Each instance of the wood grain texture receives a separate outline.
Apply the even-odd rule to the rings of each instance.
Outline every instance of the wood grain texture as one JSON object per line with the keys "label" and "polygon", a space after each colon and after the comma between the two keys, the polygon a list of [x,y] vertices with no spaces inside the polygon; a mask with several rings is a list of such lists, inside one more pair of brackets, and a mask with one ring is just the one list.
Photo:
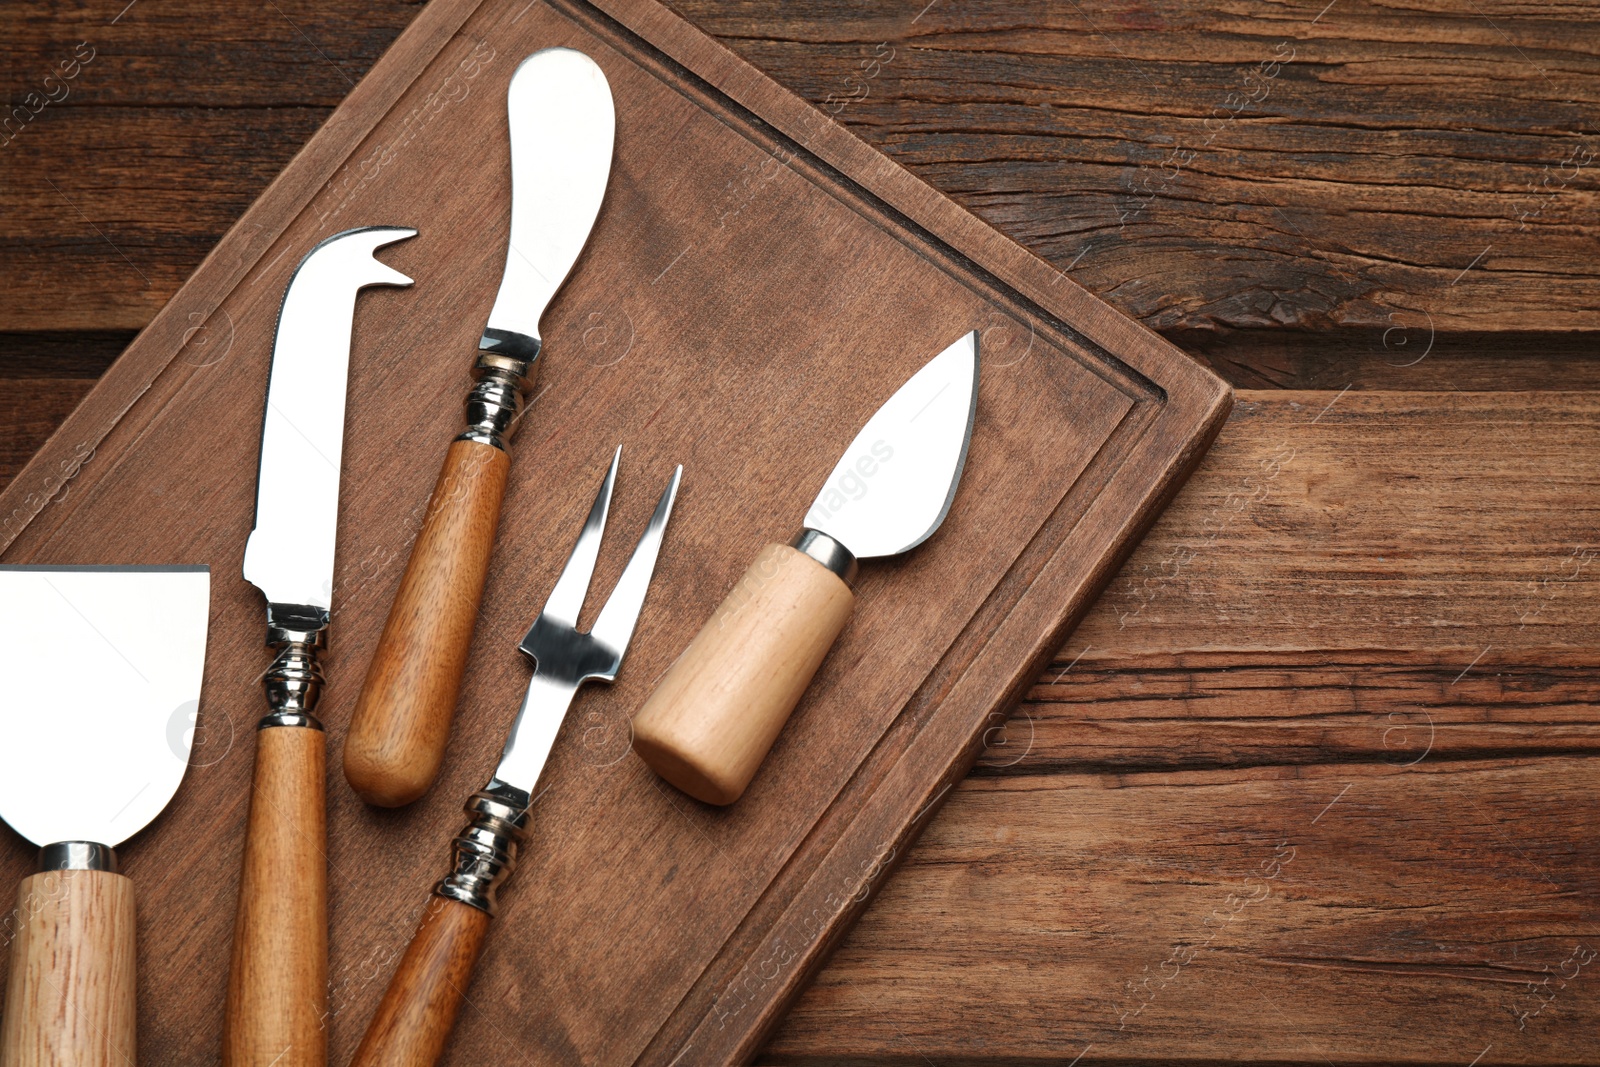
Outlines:
{"label": "wood grain texture", "polygon": [[494,546],[510,463],[508,452],[482,443],[456,440],[450,444],[359,697],[344,748],[345,779],[366,802],[385,807],[403,806],[421,797],[433,783],[443,762]]}
{"label": "wood grain texture", "polygon": [[855,598],[845,581],[788,544],[767,544],[632,718],[633,750],[660,776],[695,799],[723,806],[735,802],[744,792],[850,616]]}
{"label": "wood grain texture", "polygon": [[[1599,31],[1570,0],[1463,5],[1431,0],[1398,8],[1371,0],[1299,5],[1243,0],[1198,8],[1171,0],[1102,0],[1065,7],[1042,0],[921,3],[898,0],[677,0],[676,10],[912,170],[1126,311],[1163,330],[1297,332],[1301,340],[1372,349],[1396,363],[1394,326],[1416,334],[1528,329],[1593,331],[1594,162]],[[17,104],[86,40],[98,53],[0,156],[17,180],[0,183],[0,204],[12,225],[0,256],[0,329],[43,328],[93,312],[142,326],[417,11],[399,0],[364,5],[284,3],[261,19],[192,0],[111,16],[32,1],[16,5],[3,45]],[[112,146],[106,168],[51,168],[47,163]],[[729,178],[739,188],[761,184],[754,166]]]}
{"label": "wood grain texture", "polygon": [[[991,720],[979,762],[893,876],[871,871],[882,891],[758,1063],[1000,1065],[1071,1057],[1095,1042],[1081,1063],[1128,1062],[1468,1062],[1492,1044],[1481,1063],[1589,1063],[1596,1003],[1573,947],[1595,945],[1591,789],[1600,593],[1589,539],[1600,482],[1600,397],[1583,393],[1471,395],[1261,391],[1241,394],[1219,442],[1031,691],[1017,718]],[[410,931],[393,923],[371,949],[349,954],[335,973],[335,1009],[359,1027],[359,993],[385,980]],[[489,964],[475,996],[516,998],[524,980],[516,966]],[[1261,864],[1286,839],[1297,858],[1263,889]],[[442,858],[427,848],[423,892]],[[977,1004],[976,984],[1001,1000]],[[541,876],[533,857],[518,879]]]}
{"label": "wood grain texture", "polygon": [[228,1067],[323,1067],[327,1062],[326,999],[328,966],[326,816],[326,734],[317,728],[282,726],[255,731],[256,758],[237,909],[235,913],[221,1060]]}
{"label": "wood grain texture", "polygon": [[1463,669],[1481,652],[1489,662],[1584,666],[1600,641],[1600,602],[1595,599],[1595,529],[1600,520],[1600,397],[1594,393],[1305,393],[1274,391],[1242,394],[1222,449],[1210,459],[1213,474],[1164,519],[1068,647],[1075,655],[1085,644],[1161,657],[1185,652],[1366,653],[1403,652],[1436,656]]}
{"label": "wood grain texture", "polygon": [[[487,781],[528,677],[515,646],[559,570],[593,494],[593,470],[622,443],[642,477],[619,482],[612,523],[641,529],[661,477],[682,462],[685,484],[627,665],[615,685],[583,696],[547,763],[530,845],[476,979],[515,1010],[462,1014],[447,1060],[670,1064],[691,1047],[707,1062],[748,1060],[864,903],[835,890],[907,840],[978,751],[989,715],[1018,697],[1204,450],[1230,404],[1226,386],[684,23],[646,0],[431,3],[0,497],[6,560],[202,559],[236,574],[250,522],[259,411],[277,305],[299,252],[350,224],[417,221],[422,233],[389,256],[418,286],[364,297],[355,314],[328,684],[319,709],[337,744],[425,510],[440,443],[457,432],[469,362],[440,354],[471,352],[503,268],[504,247],[485,237],[507,213],[504,90],[518,58],[563,43],[594,55],[613,87],[619,130],[611,186],[584,256],[545,316],[542,387],[521,433],[453,737],[435,791],[403,812],[373,810],[341,787],[330,795],[330,1060],[348,1061],[380,987],[445,856],[427,847],[460,829],[454,802]],[[629,755],[627,719],[765,542],[786,536],[852,432],[951,336],[983,329],[987,367],[962,490],[939,533],[916,552],[863,574],[855,614],[747,794],[723,814],[687,801]],[[182,881],[232,897],[247,771],[232,751],[185,789],[136,845],[182,865]],[[225,734],[225,710],[253,697],[260,596],[243,581],[217,588],[203,720]],[[164,1063],[209,1062],[220,1042],[221,1005],[190,999],[183,1016],[153,1015],[146,1045]],[[222,973],[228,904],[201,911],[176,955],[198,973]],[[791,955],[731,1026],[717,1007],[744,968],[769,956],[777,936]],[[234,343],[223,358],[185,358],[193,325],[231,324]],[[39,499],[39,482],[89,441],[64,500]],[[622,553],[601,551],[596,588],[615,582]],[[729,184],[745,166],[772,174],[755,189]]]}
{"label": "wood grain texture", "polygon": [[1345,1064],[1592,1063],[1600,1006],[1592,988],[1597,960],[1595,896],[1600,884],[1589,818],[1597,802],[1591,759],[1554,757],[1208,771],[979,777],[962,784],[757,1062],[763,1065],[935,1063],[952,1067],[1072,1062]]}
{"label": "wood grain texture", "polygon": [[0,392],[0,426],[5,431],[0,438],[0,480],[9,481],[67,416],[92,386],[92,379],[15,379],[6,381]]}
{"label": "wood grain texture", "polygon": [[430,1067],[441,1058],[467,993],[491,923],[490,915],[466,904],[431,896],[422,920],[388,986],[351,1063],[351,1067]]}
{"label": "wood grain texture", "polygon": [[45,871],[22,879],[15,912],[4,1018],[0,1025],[0,1063],[7,1067],[121,1067],[136,1060],[136,922],[133,884],[127,876],[103,871]]}
{"label": "wood grain texture", "polygon": [[[1380,2],[1306,3],[1243,0],[1199,7],[1168,0],[1061,5],[1042,0],[988,0],[976,4],[826,3],[753,5],[681,0],[678,9],[804,96],[832,110],[885,151],[1130,314],[1161,330],[1292,329],[1359,336],[1379,347],[1395,326],[1418,334],[1500,329],[1595,330],[1586,280],[1592,268],[1597,132],[1587,105],[1600,91],[1600,33],[1565,0],[1472,7],[1432,0],[1396,7]],[[884,42],[894,54],[874,56],[872,42]]]}

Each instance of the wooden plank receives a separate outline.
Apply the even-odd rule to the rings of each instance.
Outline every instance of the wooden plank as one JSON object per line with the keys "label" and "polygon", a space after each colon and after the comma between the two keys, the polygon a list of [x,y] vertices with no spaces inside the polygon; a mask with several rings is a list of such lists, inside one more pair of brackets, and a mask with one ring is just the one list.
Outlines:
{"label": "wooden plank", "polygon": [[4,486],[28,461],[43,442],[66,417],[92,386],[92,379],[11,379],[0,384],[0,487]]}
{"label": "wooden plank", "polygon": [[1594,334],[1580,331],[1554,333],[1516,330],[1487,333],[1442,333],[1423,316],[1398,315],[1390,325],[1325,331],[1277,330],[1169,331],[1164,335],[1239,389],[1256,389],[1416,391],[1499,391],[1600,390],[1600,361],[1594,360]]}
{"label": "wooden plank", "polygon": [[[1480,11],[1439,0],[1412,5],[1401,15],[1383,4],[1345,0],[1321,16],[1320,5],[1237,0],[1199,10],[1176,0],[1097,0],[1063,7],[1033,0],[871,3],[683,0],[676,7],[796,92],[1116,305],[1162,331],[1281,330],[1333,340],[1351,334],[1384,357],[1395,326],[1442,335],[1494,331],[1595,331],[1590,253],[1596,235],[1593,157],[1600,149],[1585,104],[1600,96],[1600,38],[1592,20],[1563,0],[1534,0]],[[315,127],[415,9],[394,0],[375,5],[283,3],[263,17],[206,1],[137,6],[108,26],[101,13],[46,5],[10,4],[1,47],[22,98],[83,40],[98,50],[60,105],[51,104],[2,155],[7,216],[38,219],[47,245],[73,251],[76,270],[14,248],[0,258],[0,329],[48,328],[62,316],[103,316],[89,325],[139,327],[305,135],[283,135],[283,123]],[[45,182],[73,171],[141,167],[129,187],[141,191],[83,211],[151,277],[148,287]],[[151,140],[162,109],[192,114],[192,127]],[[31,295],[42,272],[56,269],[61,288],[53,302]],[[94,144],[95,168],[46,167]],[[185,249],[160,258],[136,254],[146,243],[165,241]],[[235,190],[212,190],[237,165]]]}
{"label": "wooden plank", "polygon": [[[968,4],[903,2],[724,5],[712,0],[681,0],[682,10],[805,97],[823,103],[873,143],[1130,314],[1159,329],[1280,328],[1331,330],[1435,326],[1439,331],[1593,329],[1591,246],[1596,236],[1594,167],[1600,141],[1584,102],[1600,96],[1600,29],[1565,0],[1522,3],[1488,12],[1440,0],[1409,4],[1403,15],[1378,1],[1296,5],[1250,0],[1198,7],[1173,0],[1114,0],[1068,5],[1019,0]],[[893,49],[892,62],[874,56],[874,41]]]}
{"label": "wooden plank", "polygon": [[[169,0],[116,5],[55,5],[28,1],[8,11],[3,49],[11,77],[6,88],[18,97],[35,89],[52,96],[39,120],[79,107],[135,109],[214,107],[254,110],[247,123],[267,118],[258,108],[316,108],[325,115],[340,102],[419,12],[409,0],[373,0],[363,3],[315,3],[310,0],[277,0],[263,11],[210,0]],[[73,121],[107,127],[106,121],[78,115]],[[285,161],[299,145],[278,145]],[[39,131],[31,121],[19,144]],[[43,79],[53,73],[58,77],[47,87]],[[60,65],[71,58],[79,61],[77,67]]]}
{"label": "wooden plank", "polygon": [[[1019,696],[1220,427],[1230,397],[1221,382],[648,0],[432,3],[0,497],[7,560],[209,560],[218,576],[202,719],[223,748],[125,857],[168,876],[141,880],[145,939],[170,951],[142,968],[145,1056],[176,1065],[214,1060],[222,990],[185,977],[223,972],[262,661],[260,594],[236,578],[250,520],[261,399],[282,289],[301,253],[346,225],[417,222],[422,234],[384,257],[418,286],[363,296],[355,318],[334,639],[322,712],[338,742],[445,444],[459,430],[472,350],[503,265],[505,85],[517,58],[554,43],[581,47],[603,65],[617,102],[619,134],[609,196],[581,264],[545,317],[542,391],[523,423],[494,566],[446,769],[433,794],[403,812],[372,812],[341,786],[330,789],[331,1059],[347,1060],[462,822],[459,803],[485,780],[528,675],[511,644],[564,557],[605,458],[627,446],[612,522],[636,530],[673,461],[687,473],[651,601],[618,685],[590,693],[553,754],[522,877],[509,888],[472,992],[473,1003],[512,1006],[463,1018],[448,1057],[459,1064],[518,1059],[655,1064],[748,1059],[861,904],[835,889],[906,840],[977,751],[987,717]],[[939,535],[907,559],[863,569],[853,621],[751,791],[729,812],[688,804],[627,756],[625,721],[765,540],[786,538],[836,455],[816,443],[849,434],[917,367],[969,327],[986,331],[982,399],[961,493]],[[44,507],[35,494],[49,464],[87,442],[67,499]],[[218,358],[195,358],[192,327],[228,324],[234,343]],[[777,938],[786,960],[752,993],[741,976],[773,953]],[[486,88],[451,97],[447,85],[472,59]],[[601,558],[596,588],[608,588],[623,564],[620,546]],[[197,916],[188,887],[199,884],[220,902]],[[29,860],[20,848],[0,855],[0,874]],[[771,176],[755,187],[736,180],[751,169]]]}
{"label": "wooden plank", "polygon": [[1593,653],[1582,663],[1557,667],[1519,650],[1493,650],[1471,666],[1399,650],[1352,655],[1328,651],[1305,654],[1227,652],[1207,655],[1129,656],[1093,649],[1071,664],[1047,671],[1013,719],[991,731],[979,768],[1009,774],[1253,766],[1377,762],[1403,766],[1423,760],[1473,760],[1558,753],[1592,753],[1600,748],[1600,710],[1595,701]]}
{"label": "wooden plank", "polygon": [[[234,110],[193,107],[79,107],[57,114],[48,111],[0,154],[8,179],[0,183],[0,212],[8,223],[0,237],[0,262],[13,289],[0,312],[0,325],[11,331],[136,330],[148,325],[224,232],[281,171],[288,150],[303,144],[326,119],[326,111],[297,108],[269,110],[243,124]],[[94,166],[59,167],[60,159],[95,159]],[[154,160],[185,160],[180,171],[154,165]],[[105,151],[109,133],[117,151]]]}
{"label": "wooden plank", "polygon": [[1590,1063],[1600,1019],[1600,927],[1593,902],[1600,890],[1600,860],[1592,846],[1594,810],[1600,803],[1590,759],[1548,758],[1190,772],[973,778],[962,784],[758,1060],[769,1067],[835,1063],[963,1067],[1144,1062],[1209,1064]]}
{"label": "wooden plank", "polygon": [[0,334],[0,381],[36,378],[74,378],[92,381],[102,375],[133,339],[133,332],[108,330],[18,333]]}
{"label": "wooden plank", "polygon": [[1397,649],[1432,654],[1463,668],[1488,647],[1515,656],[1588,656],[1600,643],[1600,601],[1593,533],[1600,520],[1600,398],[1592,393],[1306,393],[1244,392],[1201,480],[1192,484],[1156,527],[1067,647],[1070,654],[1087,645],[1141,655],[1237,651],[1243,654]]}

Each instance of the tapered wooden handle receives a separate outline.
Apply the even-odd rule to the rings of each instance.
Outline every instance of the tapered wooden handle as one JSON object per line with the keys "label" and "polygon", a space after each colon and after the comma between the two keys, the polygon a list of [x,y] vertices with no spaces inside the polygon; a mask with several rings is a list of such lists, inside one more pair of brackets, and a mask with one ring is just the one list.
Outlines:
{"label": "tapered wooden handle", "polygon": [[454,900],[433,896],[352,1061],[351,1067],[430,1067],[440,1058],[456,1019],[488,931],[490,916],[482,910]]}
{"label": "tapered wooden handle", "polygon": [[714,804],[731,804],[743,793],[850,615],[855,597],[846,583],[811,557],[787,545],[768,544],[633,719],[633,748],[659,775],[693,797]]}
{"label": "tapered wooden handle", "polygon": [[327,934],[325,775],[325,732],[303,726],[272,726],[257,731],[257,751],[225,1013],[223,1063],[228,1067],[324,1067],[326,1058]]}
{"label": "tapered wooden handle", "polygon": [[426,793],[442,763],[492,551],[509,467],[509,454],[488,444],[457,440],[450,448],[357,703],[343,755],[345,777],[367,803],[391,807],[407,804]]}
{"label": "tapered wooden handle", "polygon": [[41,872],[24,879],[19,892],[0,1046],[2,1067],[123,1067],[136,1062],[135,912],[132,882],[124,876],[106,871],[65,870]]}

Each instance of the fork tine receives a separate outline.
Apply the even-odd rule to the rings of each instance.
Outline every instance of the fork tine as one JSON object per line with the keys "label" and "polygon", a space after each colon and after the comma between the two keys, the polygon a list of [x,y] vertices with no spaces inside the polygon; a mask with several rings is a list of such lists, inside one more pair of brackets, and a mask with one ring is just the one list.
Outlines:
{"label": "fork tine", "polygon": [[541,613],[541,619],[563,622],[575,629],[591,579],[603,537],[622,449],[619,445],[564,570],[551,592]]}
{"label": "fork tine", "polygon": [[666,526],[669,521],[680,482],[683,468],[679,464],[662,495],[644,534],[637,545],[616,586],[600,614],[590,635],[615,653],[615,664],[619,664],[627,649],[650,584]]}

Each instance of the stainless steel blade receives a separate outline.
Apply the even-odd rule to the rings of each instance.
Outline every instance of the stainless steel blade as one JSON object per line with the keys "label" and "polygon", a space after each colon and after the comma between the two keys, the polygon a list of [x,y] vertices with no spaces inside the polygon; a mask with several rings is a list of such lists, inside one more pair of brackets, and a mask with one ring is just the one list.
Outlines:
{"label": "stainless steel blade", "polygon": [[368,285],[410,286],[413,280],[373,258],[376,249],[417,234],[412,228],[374,227],[345,231],[319,244],[300,263],[287,288],[277,328],[263,422],[254,528],[244,552],[243,576],[263,591],[270,605],[299,606],[321,613],[323,623],[331,606],[337,512],[350,346],[356,294]]}
{"label": "stainless steel blade", "polygon": [[209,607],[209,570],[205,567],[0,567],[0,670],[7,679],[7,698],[0,719],[0,818],[37,845],[84,840],[114,847],[150,822],[175,794],[188,764],[203,674]]}
{"label": "stainless steel blade", "polygon": [[534,659],[536,667],[521,708],[506,742],[494,781],[532,795],[576,691],[587,681],[614,682],[640,615],[681,481],[682,466],[676,468],[626,566],[588,634],[578,631],[577,624],[604,530],[621,454],[619,446],[567,564],[543,610],[519,645],[520,650]]}
{"label": "stainless steel blade", "polygon": [[512,76],[508,97],[512,173],[511,224],[506,266],[479,348],[531,361],[541,345],[540,318],[571,269],[588,239],[606,190],[614,145],[615,111],[608,81],[598,65],[585,54],[566,48],[546,48],[527,57]]}
{"label": "stainless steel blade", "polygon": [[978,369],[978,333],[966,334],[923,367],[878,409],[845,451],[804,519],[804,526],[835,538],[859,559],[904,553],[930,537],[943,521],[956,492],[966,457],[976,410]]}

